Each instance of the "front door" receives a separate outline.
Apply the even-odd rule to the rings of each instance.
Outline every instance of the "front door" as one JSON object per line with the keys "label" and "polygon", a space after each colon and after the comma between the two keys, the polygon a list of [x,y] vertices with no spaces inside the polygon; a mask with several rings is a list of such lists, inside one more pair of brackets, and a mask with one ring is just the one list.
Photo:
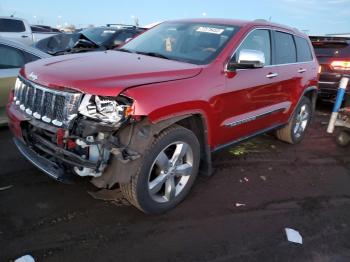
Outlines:
{"label": "front door", "polygon": [[265,57],[265,65],[263,68],[249,69],[237,69],[233,78],[226,78],[226,92],[222,96],[222,101],[224,101],[224,111],[221,118],[221,131],[220,144],[223,145],[265,130],[277,124],[278,120],[278,115],[289,107],[290,103],[282,101],[282,90],[278,67],[272,66],[272,35],[270,30],[266,29],[255,29],[248,34],[234,54],[232,58],[237,60],[239,52],[244,49],[249,50],[254,50],[263,52]]}

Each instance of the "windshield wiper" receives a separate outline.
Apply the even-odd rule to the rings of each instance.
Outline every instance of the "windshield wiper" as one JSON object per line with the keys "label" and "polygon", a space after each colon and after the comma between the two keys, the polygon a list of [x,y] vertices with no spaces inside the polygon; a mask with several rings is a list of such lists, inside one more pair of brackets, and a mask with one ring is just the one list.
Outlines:
{"label": "windshield wiper", "polygon": [[130,53],[135,53],[132,51],[127,49],[121,48],[117,49],[119,48],[117,48],[113,50],[118,51]]}
{"label": "windshield wiper", "polygon": [[154,52],[143,52],[139,51],[141,52],[137,52],[135,53],[144,55],[148,56],[157,57],[159,58],[166,59],[170,60],[170,58],[164,55]]}

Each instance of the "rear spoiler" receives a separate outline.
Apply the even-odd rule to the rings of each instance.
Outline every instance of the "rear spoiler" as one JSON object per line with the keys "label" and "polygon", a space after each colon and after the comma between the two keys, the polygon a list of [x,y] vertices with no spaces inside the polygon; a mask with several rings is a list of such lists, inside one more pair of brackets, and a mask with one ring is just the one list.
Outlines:
{"label": "rear spoiler", "polygon": [[309,37],[312,43],[317,45],[319,43],[320,45],[325,44],[340,44],[349,45],[350,43],[350,38],[348,37],[341,37],[323,36],[311,36]]}

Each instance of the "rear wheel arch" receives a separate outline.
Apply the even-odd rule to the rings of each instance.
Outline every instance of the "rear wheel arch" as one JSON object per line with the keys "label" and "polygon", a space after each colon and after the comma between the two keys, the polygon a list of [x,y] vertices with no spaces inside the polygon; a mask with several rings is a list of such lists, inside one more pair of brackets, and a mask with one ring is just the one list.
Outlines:
{"label": "rear wheel arch", "polygon": [[312,104],[313,113],[315,111],[317,98],[318,94],[318,88],[315,86],[311,86],[304,90],[303,96],[307,97],[311,102]]}

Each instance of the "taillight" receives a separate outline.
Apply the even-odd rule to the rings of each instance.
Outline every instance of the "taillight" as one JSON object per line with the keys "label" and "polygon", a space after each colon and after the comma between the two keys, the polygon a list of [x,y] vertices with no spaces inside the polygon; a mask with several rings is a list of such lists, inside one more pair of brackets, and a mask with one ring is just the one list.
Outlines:
{"label": "taillight", "polygon": [[322,71],[322,66],[319,66],[318,70],[318,74],[320,74]]}
{"label": "taillight", "polygon": [[333,61],[330,66],[333,70],[350,71],[350,61]]}

